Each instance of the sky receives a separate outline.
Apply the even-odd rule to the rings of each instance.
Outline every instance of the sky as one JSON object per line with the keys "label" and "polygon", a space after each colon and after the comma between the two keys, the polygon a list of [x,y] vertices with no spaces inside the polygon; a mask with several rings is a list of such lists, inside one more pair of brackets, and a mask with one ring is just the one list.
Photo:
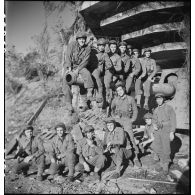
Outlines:
{"label": "sky", "polygon": [[[7,1],[6,18],[6,43],[15,45],[18,52],[25,53],[27,52],[29,47],[34,45],[34,44],[31,38],[34,35],[38,34],[42,31],[45,19],[44,13],[43,2],[41,1]],[[71,26],[74,20],[74,16],[73,14],[68,7],[67,7],[61,14],[67,27]],[[57,14],[55,13],[49,17],[48,22],[50,27],[55,24]],[[52,35],[53,31],[49,27],[49,31]]]}

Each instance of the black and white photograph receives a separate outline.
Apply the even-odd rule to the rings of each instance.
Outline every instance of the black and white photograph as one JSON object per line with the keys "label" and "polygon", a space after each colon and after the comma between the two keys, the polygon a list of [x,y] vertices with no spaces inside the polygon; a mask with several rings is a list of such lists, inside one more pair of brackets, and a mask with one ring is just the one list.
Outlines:
{"label": "black and white photograph", "polygon": [[191,194],[191,83],[191,41],[191,1],[134,1],[11,1],[4,1],[4,194]]}

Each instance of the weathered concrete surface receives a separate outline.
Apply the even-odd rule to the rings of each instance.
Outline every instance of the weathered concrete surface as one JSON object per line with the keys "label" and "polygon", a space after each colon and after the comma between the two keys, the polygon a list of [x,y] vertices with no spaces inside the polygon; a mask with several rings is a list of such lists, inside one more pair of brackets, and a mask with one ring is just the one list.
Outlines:
{"label": "weathered concrete surface", "polygon": [[127,18],[131,17],[135,15],[137,15],[141,13],[157,10],[168,8],[176,7],[180,7],[184,5],[184,3],[182,2],[150,2],[148,3],[142,4],[127,11],[120,13],[119,13],[115,15],[105,19],[100,22],[100,26],[102,27],[112,23],[120,21]]}
{"label": "weathered concrete surface", "polygon": [[127,40],[131,41],[133,39],[138,38],[142,36],[147,36],[145,35],[149,36],[153,33],[166,32],[172,31],[176,31],[180,29],[183,29],[184,27],[184,23],[182,22],[176,22],[174,23],[168,23],[153,25],[143,29],[122,35],[121,34],[121,39],[125,41]]}

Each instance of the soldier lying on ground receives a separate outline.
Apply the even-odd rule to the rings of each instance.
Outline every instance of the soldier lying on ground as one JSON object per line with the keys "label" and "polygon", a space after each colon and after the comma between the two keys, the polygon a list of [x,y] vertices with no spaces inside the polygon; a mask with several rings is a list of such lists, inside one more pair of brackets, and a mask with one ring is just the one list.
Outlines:
{"label": "soldier lying on ground", "polygon": [[74,175],[74,171],[76,160],[76,156],[74,152],[75,150],[75,148],[72,136],[71,134],[66,132],[66,126],[62,123],[60,123],[55,126],[55,129],[57,133],[58,134],[54,136],[51,141],[52,149],[52,151],[50,151],[50,158],[49,160],[51,161],[50,170],[49,168],[50,172],[48,172],[52,175],[58,174],[59,171],[62,166],[64,167],[64,172],[66,171],[66,167],[67,167],[69,171],[68,174],[68,179],[71,183],[74,180],[73,175]]}
{"label": "soldier lying on ground", "polygon": [[155,108],[153,115],[154,123],[156,123],[158,127],[158,129],[155,134],[155,138],[152,144],[151,145],[152,150],[157,154],[160,159],[160,164],[161,168],[163,168],[164,173],[167,174],[169,170],[170,156],[171,152],[170,143],[174,138],[174,134],[176,127],[176,116],[175,112],[171,106],[164,102],[165,99],[164,94],[159,93],[155,95],[157,104],[158,104],[157,108]]}
{"label": "soldier lying on ground", "polygon": [[106,159],[106,158],[103,154],[103,148],[99,146],[98,141],[96,138],[94,141],[94,129],[92,126],[88,125],[83,129],[83,132],[84,136],[77,144],[77,154],[79,154],[79,163],[83,165],[86,172],[91,172],[92,168],[93,169],[93,173],[92,174],[94,179],[100,180],[100,172],[104,167]]}
{"label": "soldier lying on ground", "polygon": [[33,136],[33,127],[31,126],[26,126],[23,131],[22,135],[18,138],[16,138],[15,143],[17,146],[17,151],[16,153],[17,161],[14,167],[14,172],[15,174],[19,174],[23,171],[24,175],[28,175],[27,174],[29,167],[35,164],[38,167],[37,180],[41,181],[43,180],[42,176],[44,169],[45,165],[44,160],[44,149],[42,141],[40,138]]}
{"label": "soldier lying on ground", "polygon": [[[91,52],[91,47],[86,44],[86,41],[87,37],[85,33],[81,32],[76,34],[76,41],[71,43],[68,45],[66,59],[64,66],[65,74],[63,77],[63,92],[65,96],[66,104],[68,109],[72,111],[73,110],[72,105],[72,97],[70,87],[67,83],[65,76],[68,72],[73,71],[77,78],[78,78],[79,74],[80,74],[84,82],[84,88],[87,89],[87,97],[83,94],[82,95],[83,101],[87,103],[87,98],[90,99],[92,96],[92,92],[94,85],[91,75],[88,69],[86,68],[89,61],[90,56]],[[82,93],[83,93],[84,89],[83,88]]]}

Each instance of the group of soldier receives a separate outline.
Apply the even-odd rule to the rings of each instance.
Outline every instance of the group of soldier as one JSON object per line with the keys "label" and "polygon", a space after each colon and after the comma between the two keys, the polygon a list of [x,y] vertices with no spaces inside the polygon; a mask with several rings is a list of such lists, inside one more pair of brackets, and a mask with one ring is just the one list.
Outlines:
{"label": "group of soldier", "polygon": [[[141,108],[141,98],[142,92],[145,98],[144,108],[149,111],[148,102],[150,95],[150,87],[154,77],[157,71],[156,64],[155,60],[151,58],[151,50],[147,48],[144,52],[144,57],[139,58],[139,49],[132,49],[131,45],[127,45],[127,43],[123,41],[118,44],[115,40],[111,40],[108,42],[103,38],[97,39],[97,48],[91,46],[91,44],[86,44],[87,37],[86,34],[81,32],[76,35],[76,40],[68,45],[66,59],[64,65],[64,71],[65,75],[72,71],[78,78],[79,74],[83,80],[84,87],[80,86],[80,93],[83,100],[86,104],[87,101],[92,99],[93,92],[95,87],[97,90],[96,97],[96,101],[99,102],[103,101],[103,90],[105,87],[106,102],[110,102],[113,96],[113,86],[119,82],[123,82],[127,94],[130,94],[130,89],[133,83],[135,84],[135,98],[137,102],[137,106]],[[69,86],[66,81],[66,76],[64,76],[63,85],[63,91],[66,98],[67,107],[71,110],[76,109],[72,107],[71,97],[71,90]],[[108,51],[104,51],[106,46],[109,46]],[[87,97],[84,95],[87,89]],[[143,85],[143,91],[142,90],[142,83]]]}
{"label": "group of soldier", "polygon": [[[156,161],[160,161],[160,167],[166,175],[169,170],[171,148],[170,150],[170,143],[174,138],[174,134],[176,127],[176,117],[173,108],[166,103],[166,99],[163,93],[159,93],[155,95],[157,106],[152,113],[147,112],[144,116],[146,124],[143,138],[140,142],[136,140],[133,133],[132,124],[137,118],[138,114],[138,107],[140,107],[140,101],[142,92],[141,87],[141,82],[143,84],[145,100],[144,107],[148,111],[148,101],[150,94],[150,86],[153,78],[156,72],[156,61],[150,58],[151,50],[145,50],[145,57],[139,58],[139,53],[137,49],[132,50],[132,55],[127,54],[127,44],[124,42],[119,43],[120,56],[117,52],[117,44],[114,40],[109,42],[109,46],[110,52],[104,53],[106,42],[103,38],[99,39],[97,43],[97,49],[94,56],[90,46],[85,44],[87,38],[85,34],[81,33],[76,36],[76,41],[70,44],[67,51],[65,74],[71,71],[77,76],[81,75],[84,82],[84,88],[80,88],[81,97],[85,95],[82,90],[87,89],[87,99],[92,100],[94,84],[92,76],[95,78],[98,90],[96,97],[96,101],[103,101],[103,83],[104,83],[106,91],[106,101],[110,102],[111,109],[111,116],[105,119],[105,128],[101,130],[105,132],[104,139],[100,140],[95,133],[95,126],[87,125],[81,129],[82,135],[82,139],[76,139],[73,132],[79,121],[78,117],[74,119],[74,116],[78,116],[73,112],[73,120],[76,124],[72,125],[72,128],[69,132],[64,123],[60,123],[55,126],[56,134],[50,142],[51,146],[49,152],[44,149],[42,138],[33,136],[33,126],[24,127],[23,134],[16,140],[18,147],[17,163],[15,166],[15,173],[19,173],[35,162],[38,166],[37,180],[42,180],[46,164],[50,164],[49,173],[51,175],[58,174],[61,166],[64,167],[63,172],[68,171],[68,179],[70,182],[74,181],[74,172],[89,173],[96,179],[101,179],[102,172],[108,169],[115,171],[111,178],[117,178],[121,176],[122,170],[125,164],[129,164],[137,162],[141,163],[137,157],[140,152],[144,153],[147,148],[151,152],[153,157]],[[71,88],[64,78],[63,83],[63,89],[68,109],[73,110]],[[135,82],[136,101],[129,95],[131,84]],[[116,94],[111,101],[109,100],[113,93],[112,82],[116,83],[114,89]],[[103,82],[100,76],[103,75]],[[122,80],[127,82],[117,82]]]}

